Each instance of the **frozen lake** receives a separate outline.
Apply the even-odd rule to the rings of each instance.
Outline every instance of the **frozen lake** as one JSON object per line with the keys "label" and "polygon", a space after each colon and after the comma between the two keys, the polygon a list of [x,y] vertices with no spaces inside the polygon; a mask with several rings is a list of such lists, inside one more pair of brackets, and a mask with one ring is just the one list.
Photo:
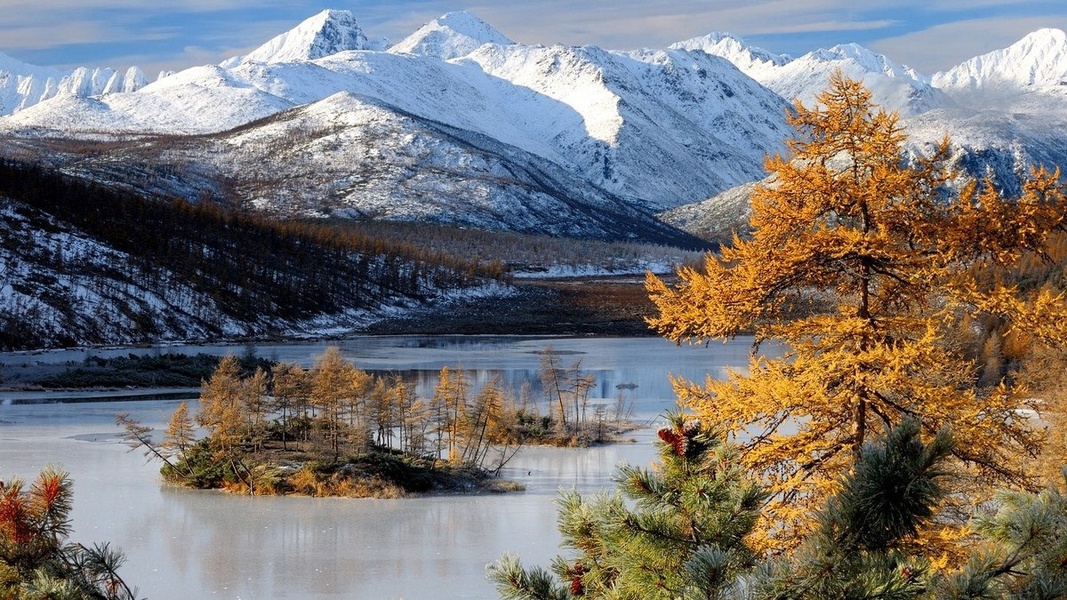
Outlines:
{"label": "frozen lake", "polygon": [[[651,428],[636,433],[636,443],[588,449],[525,448],[502,474],[526,485],[526,492],[497,495],[374,500],[250,497],[178,489],[160,484],[158,466],[122,445],[113,415],[124,410],[147,424],[161,428],[179,400],[88,402],[68,404],[12,404],[28,397],[0,392],[0,477],[32,477],[48,463],[69,470],[75,483],[74,540],[86,543],[109,541],[129,557],[120,573],[142,596],[155,600],[198,598],[484,598],[496,596],[484,575],[485,566],[505,552],[519,553],[526,565],[546,565],[559,550],[554,500],[559,487],[576,488],[586,494],[610,487],[614,467],[621,462],[647,465],[654,457]],[[592,400],[613,404],[621,385],[630,385],[636,416],[650,422],[674,404],[667,373],[698,379],[746,366],[750,340],[702,347],[678,347],[659,338],[549,338],[490,336],[400,336],[360,338],[346,341],[256,346],[258,355],[310,365],[326,345],[339,345],[344,355],[365,370],[400,372],[418,383],[419,394],[430,395],[441,366],[463,367],[475,383],[498,374],[506,384],[536,383],[541,350],[549,344],[560,353],[564,366],[581,357],[583,370],[598,377]],[[30,360],[67,362],[104,351],[75,351],[0,355],[0,361],[9,365]],[[174,352],[244,353],[244,346],[165,347]]]}

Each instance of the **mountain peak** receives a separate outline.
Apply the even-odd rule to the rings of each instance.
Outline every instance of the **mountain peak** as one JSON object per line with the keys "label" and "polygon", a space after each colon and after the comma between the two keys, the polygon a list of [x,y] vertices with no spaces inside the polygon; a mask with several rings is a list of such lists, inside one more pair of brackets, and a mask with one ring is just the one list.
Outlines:
{"label": "mountain peak", "polygon": [[1009,47],[991,52],[971,59],[946,72],[936,74],[933,79],[934,86],[954,91],[972,91],[983,89],[1005,91],[1058,86],[1067,81],[1067,35],[1060,29],[1044,28],[1030,33]]}
{"label": "mountain peak", "polygon": [[448,13],[428,23],[406,38],[389,49],[391,53],[403,53],[437,57],[443,60],[447,60],[464,56],[486,43],[509,45],[515,43],[487,23],[470,12],[458,11]]}
{"label": "mountain peak", "polygon": [[1060,46],[1067,45],[1067,33],[1059,29],[1053,28],[1042,28],[1031,33],[1023,37],[1016,45],[1045,46]]}
{"label": "mountain peak", "polygon": [[761,48],[748,45],[744,40],[729,33],[721,32],[713,32],[703,36],[694,38],[673,44],[668,49],[681,50],[697,50],[726,59],[732,63],[749,76],[757,79],[760,72],[769,68],[779,67],[789,63],[793,59],[786,55],[773,54]]}
{"label": "mountain peak", "polygon": [[828,62],[849,61],[861,67],[864,71],[882,74],[891,77],[921,80],[925,79],[912,69],[905,66],[898,65],[884,55],[875,52],[865,47],[855,43],[848,43],[834,46],[828,49],[822,49],[811,52],[803,57],[820,62]]}
{"label": "mountain peak", "polygon": [[312,60],[349,50],[363,50],[367,48],[367,39],[350,11],[327,9],[307,19],[294,28],[273,38],[242,59],[232,59],[226,64],[248,61],[264,63],[277,63]]}

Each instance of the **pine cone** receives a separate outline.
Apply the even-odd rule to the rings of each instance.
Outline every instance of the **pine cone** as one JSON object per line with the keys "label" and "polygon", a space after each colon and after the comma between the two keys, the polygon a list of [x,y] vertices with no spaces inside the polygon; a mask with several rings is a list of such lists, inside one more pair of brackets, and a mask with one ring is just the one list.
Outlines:
{"label": "pine cone", "polygon": [[580,562],[576,562],[573,568],[568,572],[571,576],[570,592],[572,596],[584,596],[584,589],[583,576],[585,571],[583,566]]}

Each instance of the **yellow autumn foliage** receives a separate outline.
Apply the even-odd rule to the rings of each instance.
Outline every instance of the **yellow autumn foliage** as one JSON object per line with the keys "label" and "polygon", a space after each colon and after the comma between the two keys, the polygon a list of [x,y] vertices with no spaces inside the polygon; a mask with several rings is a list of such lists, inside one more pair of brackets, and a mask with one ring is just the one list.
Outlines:
{"label": "yellow autumn foliage", "polygon": [[[862,444],[908,416],[919,417],[926,437],[950,426],[956,439],[960,491],[1030,483],[1022,460],[1038,454],[1041,430],[1019,410],[1038,408],[1023,388],[997,370],[992,385],[979,385],[982,368],[961,341],[960,326],[985,319],[999,322],[997,349],[1034,340],[1056,345],[1067,341],[1067,306],[1059,289],[1021,285],[1008,275],[1019,259],[1044,253],[1050,233],[1064,226],[1064,189],[1056,172],[1035,169],[1018,198],[1004,198],[989,181],[960,182],[948,166],[949,142],[946,138],[922,158],[909,157],[897,116],[878,109],[861,83],[836,74],[811,109],[798,103],[789,118],[797,136],[787,144],[791,155],[767,158],[766,166],[772,177],[752,194],[751,238],[737,238],[698,268],[682,267],[673,286],[650,274],[646,286],[659,311],[649,324],[672,341],[698,343],[752,333],[757,344],[773,339],[786,349],[781,356],[753,356],[748,372],[700,383],[673,379],[681,403],[730,432],[743,445],[743,465],[762,476],[773,494],[760,530],[768,548],[787,548],[811,526],[813,509],[834,492]],[[925,540],[958,539],[947,518]],[[953,496],[959,506],[975,499],[962,492]]]}

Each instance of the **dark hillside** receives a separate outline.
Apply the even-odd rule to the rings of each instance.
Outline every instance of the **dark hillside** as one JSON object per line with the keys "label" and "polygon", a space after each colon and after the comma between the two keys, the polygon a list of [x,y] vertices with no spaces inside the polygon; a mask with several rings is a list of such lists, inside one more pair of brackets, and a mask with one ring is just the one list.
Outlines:
{"label": "dark hillside", "polygon": [[217,204],[147,198],[59,174],[37,166],[0,160],[0,328],[0,349],[95,343],[131,343],[178,339],[306,333],[309,327],[334,327],[348,325],[383,307],[419,303],[502,276],[501,267],[424,251],[416,248],[306,223],[285,223],[221,208]]}

